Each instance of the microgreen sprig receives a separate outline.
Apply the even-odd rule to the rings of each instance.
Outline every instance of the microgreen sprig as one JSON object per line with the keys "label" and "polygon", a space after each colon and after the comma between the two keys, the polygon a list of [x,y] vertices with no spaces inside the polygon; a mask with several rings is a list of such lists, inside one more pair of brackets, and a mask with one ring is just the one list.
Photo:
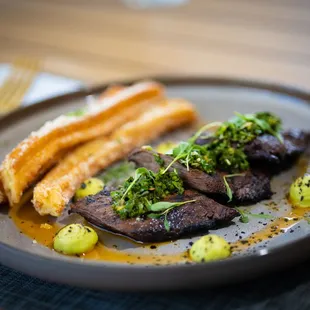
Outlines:
{"label": "microgreen sprig", "polygon": [[188,140],[191,145],[193,145],[195,142],[200,136],[203,132],[208,130],[213,127],[217,127],[222,125],[222,122],[211,122],[213,123],[209,123],[200,128],[195,134],[196,135],[194,135]]}
{"label": "microgreen sprig", "polygon": [[[167,231],[170,231],[170,226],[167,216],[170,211],[176,207],[181,206],[188,203],[194,202],[197,200],[187,200],[189,201],[177,202],[167,202],[163,201],[152,204],[149,208],[151,212],[152,211],[155,213],[151,213],[147,215],[149,216],[147,217],[156,219],[159,218],[164,215],[164,225]],[[161,213],[156,213],[156,212],[160,212]]]}
{"label": "microgreen sprig", "polygon": [[181,159],[185,159],[185,164],[187,168],[188,171],[189,169],[189,164],[191,153],[194,147],[196,139],[201,135],[201,133],[211,128],[217,126],[219,126],[223,123],[217,122],[213,122],[205,125],[196,132],[194,136],[193,136],[186,142],[180,142],[177,147],[173,148],[172,154],[174,158],[166,168],[163,172],[164,173],[177,161]]}
{"label": "microgreen sprig", "polygon": [[184,191],[183,183],[175,170],[162,175],[161,171],[164,169],[162,167],[158,173],[155,173],[143,167],[136,169],[133,177],[128,178],[123,185],[119,187],[119,189],[111,192],[111,196],[113,201],[113,208],[119,215],[122,219],[145,215],[151,212],[150,206],[155,203],[164,199],[167,195],[176,194],[182,195]]}
{"label": "microgreen sprig", "polygon": [[78,109],[74,111],[69,112],[65,115],[68,116],[73,116],[78,117],[82,116],[86,114],[87,110],[86,108],[82,108]]}
{"label": "microgreen sprig", "polygon": [[248,223],[249,221],[249,217],[245,214],[244,210],[243,212],[240,208],[235,207],[235,208],[240,214],[240,221],[243,223]]}
{"label": "microgreen sprig", "polygon": [[234,208],[240,213],[240,221],[244,223],[248,223],[249,221],[249,216],[262,219],[273,219],[274,217],[274,216],[267,214],[259,214],[248,212],[245,211],[237,207]]}
{"label": "microgreen sprig", "polygon": [[127,194],[130,190],[143,174],[146,175],[150,176],[152,179],[153,177],[148,169],[142,167],[137,169],[136,169],[133,181],[131,183],[126,190],[123,195],[121,199],[122,203]]}
{"label": "microgreen sprig", "polygon": [[187,151],[190,145],[189,143],[185,142],[181,142],[177,147],[173,149],[173,154],[174,158],[167,167],[163,170],[162,174],[166,173],[169,169],[174,163],[182,158],[186,157],[188,153],[188,151]]}
{"label": "microgreen sprig", "polygon": [[235,115],[242,119],[246,122],[253,122],[261,128],[262,130],[267,132],[274,136],[282,143],[283,143],[283,138],[279,132],[275,131],[267,121],[262,119],[257,118],[254,114],[242,114],[238,112],[235,112]]}
{"label": "microgreen sprig", "polygon": [[239,176],[244,176],[244,173],[239,173],[235,174],[231,174],[223,176],[223,179],[226,190],[227,195],[229,199],[228,202],[231,202],[233,197],[233,194],[231,189],[227,181],[227,177],[228,178]]}

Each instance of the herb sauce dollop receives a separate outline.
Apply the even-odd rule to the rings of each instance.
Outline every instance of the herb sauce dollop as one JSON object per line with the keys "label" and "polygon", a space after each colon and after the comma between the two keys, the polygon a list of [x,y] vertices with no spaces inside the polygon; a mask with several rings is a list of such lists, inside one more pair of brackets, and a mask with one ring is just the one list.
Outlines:
{"label": "herb sauce dollop", "polygon": [[165,171],[162,167],[157,174],[152,171],[142,167],[137,169],[134,176],[127,179],[123,185],[118,190],[110,192],[113,202],[113,210],[123,219],[137,217],[144,215],[152,211],[152,205],[162,200],[167,196],[171,194],[182,194],[184,191],[183,183],[176,170],[172,171]]}
{"label": "herb sauce dollop", "polygon": [[[245,145],[261,135],[266,134],[270,134],[276,136],[282,143],[282,138],[280,134],[281,126],[281,119],[269,112],[259,112],[252,114],[244,114],[236,113],[235,117],[221,124],[212,135],[208,135],[203,128],[186,142],[181,142],[172,152],[172,156],[188,168],[191,167],[201,170],[209,174],[213,174],[218,170],[230,173],[237,173],[249,169],[249,163],[244,150]],[[206,141],[206,145],[197,145],[196,140],[202,137]]]}
{"label": "herb sauce dollop", "polygon": [[[166,168],[162,159],[155,154],[155,159],[160,166],[160,170],[156,173],[143,167],[136,169],[134,175],[130,177],[116,190],[111,192],[111,196],[113,201],[113,210],[123,219],[150,215],[153,219],[165,215],[165,226],[168,231],[167,213],[173,208],[178,206],[178,204],[173,204],[163,211],[154,213],[154,205],[162,200],[169,195],[174,194],[183,194],[184,190],[183,182],[175,169],[172,171],[168,169],[177,161],[189,168],[192,167],[201,170],[209,174],[213,174],[218,170],[234,173],[225,177],[233,176],[237,173],[245,170],[249,168],[249,164],[244,149],[245,145],[259,136],[267,133],[275,136],[281,141],[283,140],[280,134],[281,124],[281,120],[274,115],[268,112],[261,112],[253,114],[244,114],[236,113],[235,117],[228,121],[223,123],[215,123],[207,124],[198,131],[187,141],[180,142],[172,151],[173,160]],[[207,136],[206,145],[198,145],[196,141],[206,135],[206,130],[215,125],[219,125],[214,134]],[[231,201],[232,193],[229,194],[230,189],[226,181],[228,189],[228,195]]]}

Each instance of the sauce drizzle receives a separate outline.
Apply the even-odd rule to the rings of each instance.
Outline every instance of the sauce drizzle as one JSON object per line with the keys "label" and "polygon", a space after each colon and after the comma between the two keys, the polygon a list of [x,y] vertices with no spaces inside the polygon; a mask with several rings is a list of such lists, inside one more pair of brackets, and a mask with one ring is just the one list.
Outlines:
{"label": "sauce drizzle", "polygon": [[[19,231],[35,241],[32,242],[41,244],[52,249],[53,239],[56,233],[62,227],[51,217],[45,216],[41,216],[36,212],[30,202],[18,209],[14,208],[10,209],[9,214],[14,223],[18,227]],[[155,254],[134,253],[118,250],[114,248],[110,248],[99,242],[94,249],[88,253],[78,256],[82,259],[99,260],[107,262],[133,264],[162,265],[182,263],[190,262],[187,252],[183,252],[169,255],[156,255],[156,251],[153,250]]]}
{"label": "sauce drizzle", "polygon": [[[187,251],[169,255],[159,254],[154,251],[150,254],[124,251],[113,247],[107,247],[102,241],[97,244],[93,250],[80,256],[81,259],[99,260],[107,262],[132,264],[161,265],[187,263],[191,261]],[[11,208],[9,212],[10,217],[18,228],[20,232],[26,235],[32,239],[34,243],[39,243],[52,249],[53,239],[58,230],[62,227],[55,222],[55,218],[47,216],[40,216],[35,210],[30,202],[20,207]],[[310,212],[309,208],[292,208],[292,211],[288,212],[286,216],[272,220],[269,224],[266,224],[265,228],[235,242],[231,243],[232,253],[237,254],[248,249],[256,244],[271,240],[273,238],[292,229],[299,221],[305,219]],[[134,247],[139,246],[143,248],[148,247],[145,245],[141,245],[134,243]],[[148,248],[154,249],[153,244]],[[166,243],[160,243],[157,247],[164,244]]]}

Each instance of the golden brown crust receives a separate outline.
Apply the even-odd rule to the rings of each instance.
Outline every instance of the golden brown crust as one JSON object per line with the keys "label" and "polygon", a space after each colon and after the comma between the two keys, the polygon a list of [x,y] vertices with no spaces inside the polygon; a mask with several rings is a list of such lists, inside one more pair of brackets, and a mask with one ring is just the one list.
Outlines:
{"label": "golden brown crust", "polygon": [[[99,96],[99,100],[101,100],[107,97],[115,95],[115,94],[124,89],[124,86],[120,85],[111,85],[101,94]],[[4,204],[4,203],[8,202],[7,196],[6,196],[3,184],[1,178],[0,181],[0,204]],[[42,169],[41,170],[45,171],[49,169],[53,164],[53,163],[54,162],[50,162]],[[56,164],[58,159],[56,158],[61,158],[66,153],[62,153],[58,155],[60,156],[55,156],[56,162],[55,160],[54,164]],[[0,171],[0,175],[1,177],[1,173]]]}
{"label": "golden brown crust", "polygon": [[0,179],[0,204],[6,203],[7,202],[7,198],[5,193],[2,181]]}
{"label": "golden brown crust", "polygon": [[106,90],[102,92],[99,96],[99,100],[101,100],[107,97],[112,96],[125,89],[125,87],[121,85],[116,84],[114,85],[110,85],[110,86],[106,88]]}
{"label": "golden brown crust", "polygon": [[53,169],[35,186],[34,191],[33,203],[35,208],[41,215],[50,214],[54,216],[59,216],[77,189],[84,180],[94,175],[111,164],[127,155],[132,149],[157,138],[162,134],[168,131],[192,122],[196,119],[196,114],[191,104],[183,100],[168,100],[159,105],[155,105],[136,119],[124,125],[113,133],[109,138],[98,139],[87,143],[77,148],[66,157]]}
{"label": "golden brown crust", "polygon": [[51,122],[49,122],[38,131],[32,134],[18,145],[11,153],[7,155],[2,164],[1,177],[5,192],[9,200],[10,204],[18,203],[23,193],[39,176],[46,172],[47,167],[51,166],[56,154],[60,151],[88,141],[97,137],[110,134],[123,124],[133,119],[147,107],[152,100],[158,101],[158,98],[163,97],[163,89],[161,85],[153,82],[139,83],[123,89],[119,87],[118,91],[107,89],[106,94],[108,95],[101,99],[101,103],[90,106],[87,114],[79,117],[73,116],[62,116]]}

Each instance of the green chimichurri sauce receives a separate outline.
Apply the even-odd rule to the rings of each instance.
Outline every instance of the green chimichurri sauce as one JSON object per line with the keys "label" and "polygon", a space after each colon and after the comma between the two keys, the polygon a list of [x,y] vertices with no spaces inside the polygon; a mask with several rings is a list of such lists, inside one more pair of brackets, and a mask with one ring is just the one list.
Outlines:
{"label": "green chimichurri sauce", "polygon": [[[173,160],[166,168],[160,157],[155,155],[155,159],[161,167],[157,174],[147,169],[142,167],[135,170],[134,174],[124,181],[117,190],[111,192],[115,212],[123,219],[143,216],[152,214],[152,218],[164,215],[166,220],[167,212],[178,205],[171,205],[157,214],[153,212],[154,205],[162,200],[167,196],[171,194],[182,194],[184,191],[183,183],[176,170],[171,171],[170,167],[177,161],[186,166],[187,168],[192,167],[203,171],[209,174],[212,174],[219,170],[234,174],[225,177],[233,176],[249,168],[249,164],[244,149],[245,145],[261,135],[267,133],[275,136],[281,141],[283,140],[280,134],[281,124],[281,120],[267,111],[253,114],[242,114],[236,113],[235,117],[228,121],[220,124],[216,131],[208,137],[208,142],[203,145],[197,145],[197,139],[203,138],[207,129],[214,125],[213,123],[205,126],[198,131],[188,140],[180,142],[172,151]],[[228,196],[231,200],[232,194],[226,181]],[[108,183],[106,178],[109,178],[109,174],[102,177],[105,182]],[[115,171],[111,174],[111,178],[116,178]],[[165,226],[168,230],[168,226],[166,222]]]}
{"label": "green chimichurri sauce", "polygon": [[279,132],[281,128],[281,120],[277,117],[267,112],[261,112],[253,114],[244,114],[236,113],[236,116],[230,120],[221,124],[217,129],[213,135],[208,136],[208,143],[204,145],[198,145],[194,142],[202,136],[206,134],[201,130],[186,142],[182,142],[172,151],[172,155],[176,158],[183,164],[187,166],[199,169],[209,174],[211,174],[218,170],[224,171],[230,173],[235,173],[249,169],[249,164],[244,149],[245,145],[261,135],[266,133],[274,135],[282,142],[282,138]]}

